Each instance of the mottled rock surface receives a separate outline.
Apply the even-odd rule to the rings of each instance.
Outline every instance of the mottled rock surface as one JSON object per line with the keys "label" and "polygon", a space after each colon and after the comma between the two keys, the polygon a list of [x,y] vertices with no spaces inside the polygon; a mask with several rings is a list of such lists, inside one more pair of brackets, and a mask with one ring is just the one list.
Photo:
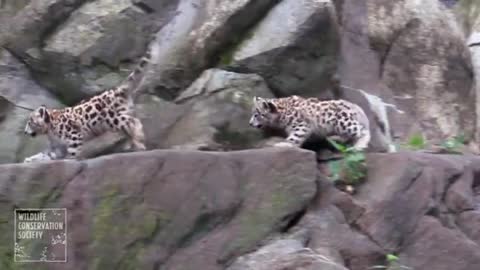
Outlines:
{"label": "mottled rock surface", "polygon": [[[342,85],[363,89],[370,93],[380,97],[389,103],[396,104],[398,108],[406,112],[403,116],[390,111],[389,116],[392,123],[394,137],[404,140],[413,134],[422,133],[431,141],[439,141],[463,131],[471,140],[476,132],[476,115],[471,113],[476,109],[472,63],[464,35],[452,12],[437,0],[419,1],[404,0],[398,1],[368,1],[345,0],[338,3],[342,28],[341,59],[339,73]],[[346,91],[342,95],[359,103],[363,102]]]}
{"label": "mottled rock surface", "polygon": [[224,48],[234,41],[237,33],[241,33],[256,23],[278,0],[236,0],[220,3],[214,0],[201,1],[197,0],[182,0],[177,7],[177,15],[164,27],[157,33],[156,42],[159,46],[157,55],[153,61],[157,64],[154,68],[153,75],[147,78],[144,87],[166,98],[174,98],[187,87],[201,74],[203,70],[210,67],[219,61],[219,55]]}
{"label": "mottled rock surface", "polygon": [[337,262],[329,256],[323,255],[321,251],[315,251],[305,247],[306,243],[300,239],[279,239],[267,244],[252,254],[243,256],[237,259],[235,263],[230,266],[227,270],[292,270],[296,269],[300,270],[314,270],[318,269],[327,270],[346,270],[342,263]]}
{"label": "mottled rock surface", "polygon": [[[224,269],[225,265],[240,254],[253,250],[264,238],[285,228],[294,217],[305,208],[315,194],[317,173],[314,154],[307,151],[271,148],[267,150],[255,150],[227,153],[181,151],[157,151],[129,154],[121,154],[80,162],[62,161],[20,165],[0,165],[0,208],[2,212],[10,212],[12,208],[63,207],[68,208],[68,263],[62,265],[60,269],[157,269],[161,266],[165,269]],[[2,234],[0,264],[9,265],[13,262],[9,247],[13,246],[11,234]],[[1,231],[13,231],[13,219],[0,223]],[[15,265],[25,269],[30,269],[29,265]]]}
{"label": "mottled rock surface", "polygon": [[60,102],[44,88],[38,85],[32,78],[26,67],[5,50],[0,50],[0,80],[0,94],[4,99],[0,106],[0,163],[8,163],[21,162],[25,157],[33,154],[42,151],[46,144],[46,138],[28,138],[23,132],[30,111],[12,106],[15,104],[29,108],[34,108],[43,104],[56,107],[61,106]]}
{"label": "mottled rock surface", "polygon": [[386,265],[385,254],[397,254],[402,265],[416,269],[475,269],[480,267],[480,253],[476,233],[471,226],[477,224],[479,216],[478,191],[478,171],[480,159],[475,156],[438,155],[404,152],[396,154],[372,154],[367,157],[368,170],[366,183],[362,184],[353,197],[338,191],[326,182],[322,182],[319,195],[304,218],[299,224],[298,228],[309,228],[311,235],[309,247],[313,249],[321,247],[333,249],[340,252],[348,269],[366,269],[375,265]]}
{"label": "mottled rock surface", "polygon": [[335,11],[332,1],[326,0],[319,1],[301,0],[285,0],[274,7],[265,18],[240,39],[239,44],[232,48],[232,52],[226,52],[223,56],[223,64],[234,70],[257,73],[264,77],[277,95],[283,96],[297,94],[312,96],[320,96],[324,98],[333,98],[334,94],[330,88],[332,84],[332,77],[335,72],[338,58],[339,37]]}
{"label": "mottled rock surface", "polygon": [[[371,154],[367,156],[368,174],[366,180],[353,196],[338,190],[321,172],[327,163],[321,162],[319,171],[314,153],[304,150],[273,148],[237,151],[227,153],[192,151],[162,150],[112,155],[80,162],[66,161],[4,165],[0,166],[0,209],[6,213],[15,207],[66,207],[68,211],[69,244],[68,263],[60,269],[104,269],[123,265],[118,269],[230,269],[341,269],[362,270],[377,266],[387,266],[386,254],[395,254],[399,258],[396,264],[417,269],[445,269],[474,270],[480,268],[480,255],[477,228],[480,220],[479,157],[470,156],[421,154],[410,152],[391,154]],[[9,248],[12,244],[10,234],[4,234],[0,246],[2,265],[9,265],[12,259]],[[13,230],[13,220],[5,219],[0,228],[4,231]]]}

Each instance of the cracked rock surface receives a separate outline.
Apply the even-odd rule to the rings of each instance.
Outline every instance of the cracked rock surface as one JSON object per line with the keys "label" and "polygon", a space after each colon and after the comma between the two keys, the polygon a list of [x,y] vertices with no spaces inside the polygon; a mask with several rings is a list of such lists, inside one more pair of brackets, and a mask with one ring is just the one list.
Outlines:
{"label": "cracked rock surface", "polygon": [[[68,262],[60,269],[157,269],[161,265],[163,269],[221,269],[238,255],[252,250],[268,235],[282,231],[291,219],[305,207],[316,193],[316,171],[314,152],[283,149],[251,150],[227,153],[180,151],[155,151],[131,154],[121,154],[80,162],[50,162],[25,165],[0,165],[0,210],[5,213],[18,206],[27,207],[64,207],[68,209]],[[2,234],[1,255],[0,264],[8,265],[12,259],[8,257],[7,246],[13,246],[11,234]],[[1,231],[13,231],[13,219],[7,219],[0,223]]]}
{"label": "cracked rock surface", "polygon": [[[69,262],[60,269],[230,269],[340,269],[363,270],[373,266],[386,265],[385,254],[397,254],[400,264],[415,269],[442,269],[475,270],[480,266],[480,254],[478,228],[480,219],[479,158],[471,156],[421,154],[408,152],[393,154],[369,154],[367,158],[368,170],[367,180],[353,196],[338,190],[322,173],[325,163],[318,164],[312,151],[292,149],[266,148],[225,153],[212,152],[165,150],[111,155],[80,162],[64,161],[0,166],[0,209],[6,213],[15,207],[64,207],[68,208],[69,248]],[[4,250],[13,245],[10,234],[3,234],[0,246]],[[0,225],[2,231],[13,230],[13,220],[7,218]],[[1,263],[8,264],[8,253],[3,253]]]}

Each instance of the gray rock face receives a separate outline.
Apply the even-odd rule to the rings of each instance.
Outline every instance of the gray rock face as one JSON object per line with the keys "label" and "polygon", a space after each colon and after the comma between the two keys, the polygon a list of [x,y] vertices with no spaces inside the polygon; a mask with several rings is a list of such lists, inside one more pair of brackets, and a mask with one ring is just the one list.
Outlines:
{"label": "gray rock face", "polygon": [[313,249],[321,247],[337,250],[341,253],[347,268],[355,270],[365,269],[377,265],[386,265],[385,254],[392,253],[399,256],[398,264],[415,269],[459,269],[472,270],[480,267],[480,256],[476,233],[472,231],[472,225],[478,224],[478,210],[480,206],[477,201],[478,191],[474,177],[478,172],[479,159],[475,156],[435,155],[403,152],[395,154],[372,154],[367,156],[368,175],[366,183],[360,186],[356,194],[352,197],[335,189],[326,180],[319,186],[320,194],[298,226],[303,229],[307,228],[310,233],[309,247]]}
{"label": "gray rock face", "polygon": [[331,1],[327,0],[318,1],[302,0],[287,0],[281,2],[273,8],[261,22],[251,29],[249,33],[241,39],[232,52],[223,56],[223,63],[233,69],[257,73],[263,76],[271,87],[275,90],[278,95],[288,95],[297,94],[311,96],[321,96],[325,98],[332,98],[335,94],[330,90],[332,76],[335,72],[338,53],[339,40],[334,7]]}
{"label": "gray rock face", "polygon": [[[198,269],[217,270],[344,269],[361,270],[388,265],[386,254],[397,254],[397,265],[418,269],[433,267],[440,269],[476,270],[480,265],[478,234],[480,191],[474,176],[478,174],[480,158],[471,156],[439,155],[412,153],[382,154],[369,154],[367,158],[368,178],[353,197],[338,190],[321,173],[326,163],[317,164],[314,153],[299,149],[269,148],[225,153],[213,152],[163,150],[113,155],[84,161],[59,161],[44,163],[1,165],[0,170],[0,210],[8,212],[14,207],[65,207],[69,209],[68,221],[69,235],[68,262],[61,269],[105,269],[123,263],[134,269]],[[1,234],[0,239],[0,263],[11,262],[11,234]],[[13,231],[13,220],[6,219],[0,226],[1,231]]]}
{"label": "gray rock face", "polygon": [[30,1],[31,0],[2,0],[0,6],[1,7],[0,12],[0,32],[6,31],[8,29],[4,29],[4,26],[8,24],[8,20],[12,17],[19,11],[27,5]]}
{"label": "gray rock face", "polygon": [[467,42],[471,55],[472,62],[474,74],[475,84],[476,102],[476,109],[477,121],[476,126],[477,128],[476,141],[477,143],[480,137],[479,129],[480,125],[480,112],[479,108],[480,100],[479,101],[480,93],[480,85],[478,82],[480,78],[480,4],[476,1],[462,1],[457,5],[455,7],[455,13],[460,24],[462,26],[466,36],[468,37]]}
{"label": "gray rock face", "polygon": [[305,243],[295,239],[281,239],[272,242],[264,246],[254,253],[240,257],[226,270],[280,270],[291,269],[314,270],[318,269],[327,270],[348,270],[341,264],[336,262],[327,256],[318,253],[308,248],[305,248]]}
{"label": "gray rock face", "polygon": [[230,150],[250,148],[263,137],[261,132],[249,126],[248,121],[251,115],[252,101],[254,96],[272,97],[271,92],[261,77],[253,74],[241,74],[214,69],[206,71],[186,90],[175,100],[189,109],[172,127],[163,141],[164,145],[189,149],[217,149]]}
{"label": "gray rock face", "polygon": [[[17,60],[9,53],[5,50],[0,50],[0,88],[0,95],[10,101],[18,105],[30,108],[35,108],[43,104],[49,106],[60,107],[61,105],[49,92],[34,82],[25,66]],[[47,145],[45,138],[27,138],[23,132],[30,111],[13,106],[4,99],[1,106],[0,129],[0,163],[10,163],[22,161],[27,156],[32,155],[44,150]]]}
{"label": "gray rock face", "polygon": [[[142,5],[143,9],[139,8],[129,0],[121,1],[102,0],[96,1],[79,1],[68,3],[64,1],[51,1],[31,4],[14,17],[11,28],[3,38],[10,48],[28,62],[33,71],[33,76],[68,104],[72,104],[103,90],[117,85],[126,75],[131,67],[130,63],[144,53],[148,41],[152,39],[152,33],[166,23],[171,16],[176,2],[171,0],[155,7],[165,7],[161,11],[153,12],[147,4]],[[39,26],[34,23],[38,21],[42,22]],[[58,24],[59,20],[64,23]]]}
{"label": "gray rock face", "polygon": [[[13,12],[14,17],[8,18],[7,25],[3,26],[0,39],[1,44],[7,47],[18,54],[24,53],[30,49],[40,46],[43,38],[50,31],[57,26],[57,22],[64,20],[77,8],[87,1],[83,0],[73,0],[69,1],[57,0],[48,0],[46,1],[32,1],[18,12]],[[19,6],[27,4],[25,1],[16,1]]]}
{"label": "gray rock face", "polygon": [[[61,161],[23,165],[0,165],[0,209],[7,213],[15,207],[68,207],[68,263],[62,265],[62,269],[112,269],[120,264],[129,269],[156,269],[161,265],[163,269],[195,269],[216,270],[225,269],[227,263],[240,254],[250,251],[268,235],[281,231],[298,212],[305,208],[316,192],[315,182],[317,173],[314,153],[290,149],[270,149],[223,153],[184,151],[155,151],[130,154],[122,154],[80,162]],[[1,264],[6,265],[12,260],[9,246],[13,246],[11,234],[0,235]],[[6,219],[0,226],[1,231],[13,231],[13,219]]]}
{"label": "gray rock face", "polygon": [[154,59],[157,65],[149,78],[145,80],[145,87],[165,98],[175,97],[183,90],[194,81],[197,76],[201,74],[203,70],[215,64],[219,60],[217,55],[227,46],[234,41],[237,33],[241,33],[257,22],[266,11],[278,1],[274,0],[237,0],[220,3],[214,0],[201,1],[197,0],[182,0],[177,7],[177,15],[164,27],[158,32],[156,42],[159,48]]}
{"label": "gray rock face", "polygon": [[390,113],[395,134],[394,136],[403,140],[415,133],[422,133],[431,141],[440,140],[462,131],[472,138],[476,131],[476,116],[470,112],[475,110],[476,95],[473,88],[472,65],[464,36],[452,13],[436,0],[422,1],[346,1],[341,3],[341,23],[344,27],[342,34],[342,58],[339,72],[342,84],[366,90],[390,103],[395,104],[407,114],[401,115]]}

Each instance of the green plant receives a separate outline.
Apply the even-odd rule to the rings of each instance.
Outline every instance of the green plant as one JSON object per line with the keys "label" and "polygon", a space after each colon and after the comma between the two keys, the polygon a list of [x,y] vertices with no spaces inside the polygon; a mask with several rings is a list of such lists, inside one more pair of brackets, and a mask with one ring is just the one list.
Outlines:
{"label": "green plant", "polygon": [[348,148],[344,145],[337,142],[327,137],[327,141],[335,147],[338,151],[342,153],[344,159],[333,161],[329,163],[329,168],[332,175],[332,180],[335,182],[341,180],[348,184],[352,185],[358,183],[365,177],[366,173],[365,154],[361,152],[357,151],[352,148]]}
{"label": "green plant", "polygon": [[466,140],[464,135],[462,134],[446,139],[444,142],[441,143],[441,148],[446,151],[450,153],[459,153],[461,148],[465,145]]}
{"label": "green plant", "polygon": [[413,150],[418,150],[425,149],[427,145],[425,138],[420,134],[415,134],[410,137],[406,145],[407,148]]}
{"label": "green plant", "polygon": [[402,270],[404,269],[413,270],[413,268],[403,265],[399,262],[399,257],[393,254],[389,253],[390,254],[386,254],[385,257],[386,265],[378,265],[368,268],[371,269],[378,269],[397,270]]}

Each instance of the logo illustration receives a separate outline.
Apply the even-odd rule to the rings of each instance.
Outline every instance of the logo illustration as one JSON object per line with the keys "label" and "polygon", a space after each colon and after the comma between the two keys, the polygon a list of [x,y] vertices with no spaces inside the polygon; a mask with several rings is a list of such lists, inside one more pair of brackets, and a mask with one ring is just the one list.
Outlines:
{"label": "logo illustration", "polygon": [[66,218],[67,210],[63,208],[54,209],[51,208],[47,209],[15,209],[15,232],[14,260],[16,262],[67,262],[67,222]]}

